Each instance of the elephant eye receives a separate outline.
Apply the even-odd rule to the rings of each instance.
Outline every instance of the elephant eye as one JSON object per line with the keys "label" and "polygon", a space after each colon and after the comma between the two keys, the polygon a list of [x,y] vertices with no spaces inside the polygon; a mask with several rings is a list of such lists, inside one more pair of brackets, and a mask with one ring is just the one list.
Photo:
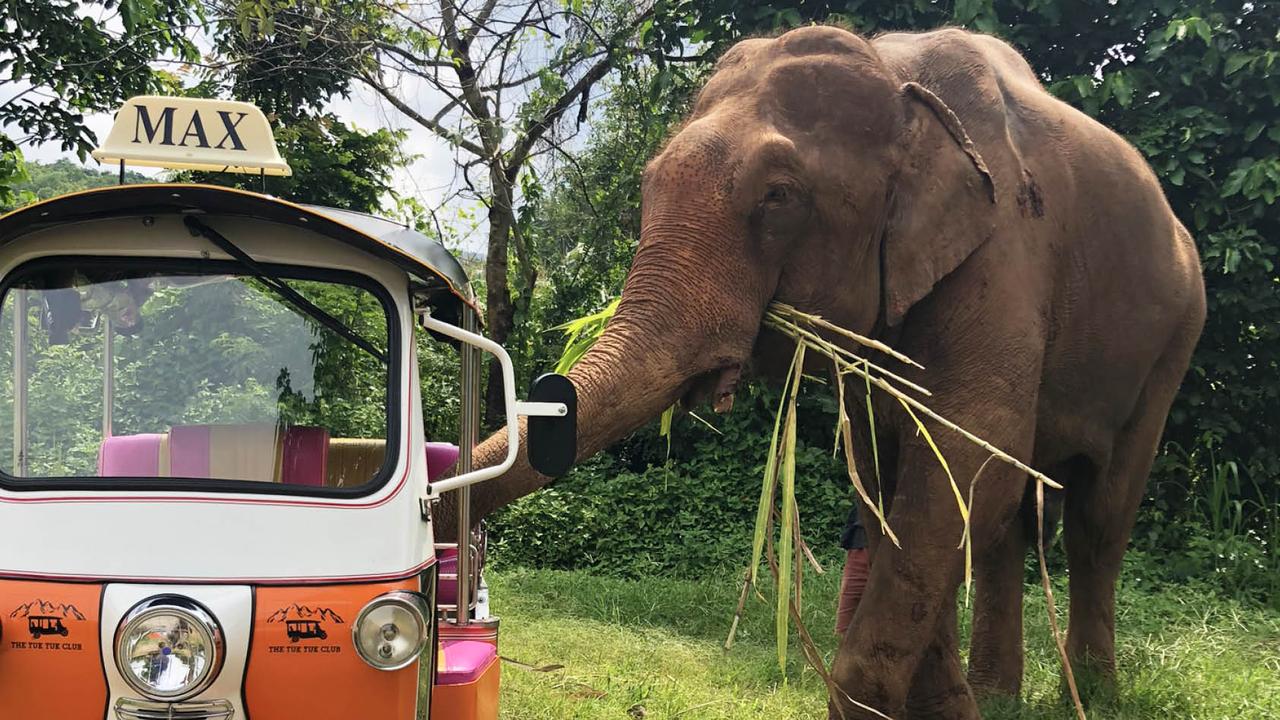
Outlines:
{"label": "elephant eye", "polygon": [[790,196],[790,190],[784,185],[773,185],[768,190],[763,201],[767,204],[780,204],[786,202]]}

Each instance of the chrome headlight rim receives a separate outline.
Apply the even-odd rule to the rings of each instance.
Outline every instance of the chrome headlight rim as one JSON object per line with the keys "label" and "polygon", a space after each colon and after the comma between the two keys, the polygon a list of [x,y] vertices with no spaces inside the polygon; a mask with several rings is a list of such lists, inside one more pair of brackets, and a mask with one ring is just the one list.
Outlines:
{"label": "chrome headlight rim", "polygon": [[[200,694],[209,688],[220,674],[225,656],[225,641],[221,626],[211,612],[190,598],[172,595],[160,595],[146,598],[135,605],[123,618],[117,628],[114,639],[114,654],[117,672],[129,687],[144,698],[170,703],[183,701]],[[129,660],[126,656],[125,641],[132,629],[157,615],[175,615],[202,629],[208,637],[211,656],[195,681],[178,690],[165,692],[144,683],[129,669]]]}
{"label": "chrome headlight rim", "polygon": [[[433,616],[428,600],[422,594],[410,591],[397,590],[386,593],[371,600],[363,607],[352,625],[352,641],[358,656],[368,665],[377,670],[389,672],[403,669],[418,661],[423,651],[431,639]],[[360,639],[360,629],[370,612],[388,605],[394,605],[405,609],[414,618],[419,635],[415,650],[401,662],[389,664],[379,658],[367,656]]]}

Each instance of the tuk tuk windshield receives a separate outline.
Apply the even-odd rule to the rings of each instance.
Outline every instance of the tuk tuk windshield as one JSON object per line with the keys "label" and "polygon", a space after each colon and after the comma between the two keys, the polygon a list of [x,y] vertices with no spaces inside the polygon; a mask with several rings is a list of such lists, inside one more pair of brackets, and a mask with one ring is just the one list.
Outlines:
{"label": "tuk tuk windshield", "polygon": [[328,494],[368,490],[388,469],[393,346],[392,304],[382,288],[356,274],[270,266],[271,277],[260,276],[232,262],[50,258],[21,266],[5,281],[0,318],[0,482],[23,486],[117,488],[132,486]]}

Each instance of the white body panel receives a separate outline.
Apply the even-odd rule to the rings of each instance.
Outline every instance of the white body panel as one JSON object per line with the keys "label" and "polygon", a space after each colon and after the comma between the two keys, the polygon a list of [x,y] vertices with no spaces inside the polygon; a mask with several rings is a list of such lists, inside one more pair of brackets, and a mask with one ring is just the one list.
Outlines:
{"label": "white body panel", "polygon": [[209,688],[188,700],[223,699],[231,702],[235,710],[234,718],[245,718],[241,691],[248,657],[252,622],[253,600],[252,590],[246,586],[186,586],[113,584],[106,587],[102,606],[101,645],[109,698],[108,707],[114,709],[117,700],[123,698],[143,699],[129,686],[121,675],[114,656],[115,633],[125,615],[138,603],[152,596],[172,594],[195,600],[211,612],[224,632],[224,660],[221,671]]}
{"label": "white body panel", "polygon": [[[185,581],[296,582],[342,579],[372,579],[410,575],[433,558],[431,526],[421,518],[419,500],[427,494],[424,443],[407,276],[390,265],[306,230],[244,218],[206,218],[206,222],[260,261],[362,272],[386,288],[394,302],[401,343],[399,350],[399,407],[390,429],[399,436],[399,457],[389,480],[374,494],[352,499],[261,494],[89,491],[28,492],[0,489],[0,575],[58,578]],[[191,236],[176,215],[161,215],[148,227],[137,217],[59,226],[26,236],[5,247],[0,276],[34,257],[63,254],[104,256],[139,255],[187,258],[226,257],[205,239]]]}

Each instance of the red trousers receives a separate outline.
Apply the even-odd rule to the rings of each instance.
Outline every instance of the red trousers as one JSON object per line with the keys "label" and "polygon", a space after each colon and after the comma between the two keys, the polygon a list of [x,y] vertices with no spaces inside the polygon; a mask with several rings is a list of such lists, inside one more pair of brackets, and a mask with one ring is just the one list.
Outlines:
{"label": "red trousers", "polygon": [[837,635],[843,637],[852,620],[867,583],[869,570],[867,549],[862,548],[848,550],[845,561],[837,610],[835,631]]}

